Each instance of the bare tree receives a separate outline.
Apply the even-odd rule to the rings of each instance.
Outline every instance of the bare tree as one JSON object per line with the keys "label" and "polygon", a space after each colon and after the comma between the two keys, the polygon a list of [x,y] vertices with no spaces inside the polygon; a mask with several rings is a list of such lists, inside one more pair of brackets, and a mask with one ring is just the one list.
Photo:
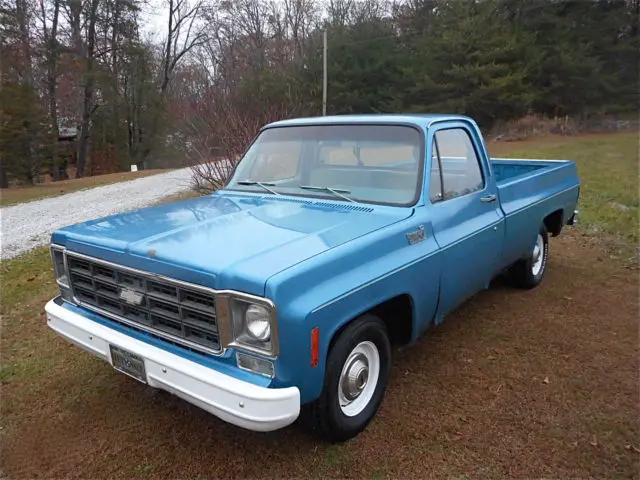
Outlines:
{"label": "bare tree", "polygon": [[[47,25],[47,15],[44,0],[40,0],[40,4],[43,36],[45,47],[46,75],[46,86],[50,125],[53,135],[52,149],[50,165],[50,173],[55,180],[59,179],[61,173],[57,163],[57,158],[58,154],[57,143],[59,136],[59,132],[56,89],[57,83],[57,62],[59,54],[58,41],[57,37],[58,33],[58,23],[60,7],[60,0],[53,0],[53,10],[50,30]],[[62,176],[67,176],[65,172]]]}
{"label": "bare tree", "polygon": [[[82,22],[83,0],[66,0],[62,4],[70,32],[70,48],[73,53],[76,65],[83,65],[85,53],[82,31],[83,21]],[[77,126],[82,115],[82,103],[81,89],[77,86],[72,99],[75,125]]]}
{"label": "bare tree", "polygon": [[[0,188],[8,188],[9,185],[8,180],[5,164],[6,161],[4,152],[0,150]],[[3,77],[2,73],[3,69],[3,59],[1,54],[0,57],[0,92],[2,88],[2,83]],[[0,109],[0,128],[4,129],[5,124],[4,113],[3,109]]]}
{"label": "bare tree", "polygon": [[163,50],[164,53],[162,70],[163,74],[160,90],[163,94],[166,90],[170,81],[171,75],[182,58],[193,49],[202,44],[206,36],[204,29],[197,23],[202,7],[202,0],[198,0],[195,4],[190,5],[188,0],[169,0],[169,16],[167,32],[167,36]]}
{"label": "bare tree", "polygon": [[[29,91],[35,91],[32,57],[31,36],[29,27],[30,23],[30,18],[29,3],[25,0],[16,0],[16,17],[18,29],[19,44],[22,56],[22,75],[23,83],[28,87]],[[29,167],[27,176],[32,182],[36,182],[38,163],[33,138],[35,135],[35,126],[29,114],[24,121],[24,127],[27,133],[27,138],[29,157]]]}
{"label": "bare tree", "polygon": [[79,142],[76,177],[82,177],[85,170],[91,118],[94,109],[93,102],[95,75],[94,69],[96,36],[97,11],[100,0],[90,0],[89,13],[87,31],[87,43],[85,61],[83,98],[82,120]]}
{"label": "bare tree", "polygon": [[306,41],[319,21],[320,15],[317,2],[310,0],[284,0],[283,5],[287,28],[295,47],[295,54],[297,58],[302,58]]}
{"label": "bare tree", "polygon": [[248,146],[263,125],[295,114],[300,105],[293,105],[288,102],[273,102],[266,108],[255,107],[251,108],[243,107],[231,98],[221,95],[214,89],[210,89],[204,98],[192,102],[191,109],[185,111],[185,120],[191,131],[189,147],[186,153],[192,163],[192,188],[201,193],[209,193],[218,189],[225,183]]}

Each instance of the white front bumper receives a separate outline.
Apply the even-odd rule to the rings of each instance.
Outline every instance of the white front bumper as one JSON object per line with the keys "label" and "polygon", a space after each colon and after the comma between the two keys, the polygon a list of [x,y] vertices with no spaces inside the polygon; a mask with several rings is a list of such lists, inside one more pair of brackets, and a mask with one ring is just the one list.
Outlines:
{"label": "white front bumper", "polygon": [[232,377],[123,334],[64,308],[51,299],[45,307],[49,327],[74,344],[112,364],[109,344],[113,345],[138,355],[144,359],[148,385],[168,391],[232,424],[255,431],[272,431],[286,426],[296,421],[300,411],[300,395],[297,387],[280,388],[265,388]]}

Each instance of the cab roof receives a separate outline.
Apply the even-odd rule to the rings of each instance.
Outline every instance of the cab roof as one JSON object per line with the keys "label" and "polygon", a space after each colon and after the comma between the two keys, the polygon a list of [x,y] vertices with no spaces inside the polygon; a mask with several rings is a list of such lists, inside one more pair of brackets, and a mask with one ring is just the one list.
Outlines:
{"label": "cab roof", "polygon": [[317,125],[336,124],[377,123],[396,124],[409,124],[424,128],[428,127],[432,123],[438,121],[453,120],[457,120],[474,123],[472,119],[466,116],[453,114],[430,114],[409,113],[405,114],[354,114],[311,117],[295,118],[273,122],[266,125],[262,128],[289,126]]}

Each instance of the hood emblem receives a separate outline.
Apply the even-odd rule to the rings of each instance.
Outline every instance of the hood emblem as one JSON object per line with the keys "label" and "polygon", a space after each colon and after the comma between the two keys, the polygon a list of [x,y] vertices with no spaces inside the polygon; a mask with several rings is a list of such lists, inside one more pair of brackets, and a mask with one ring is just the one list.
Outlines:
{"label": "hood emblem", "polygon": [[122,288],[120,292],[119,297],[127,303],[131,305],[138,306],[142,303],[144,296],[143,294],[131,289]]}
{"label": "hood emblem", "polygon": [[416,231],[414,232],[407,233],[406,236],[409,244],[412,245],[420,242],[424,240],[425,238],[424,226],[420,225]]}

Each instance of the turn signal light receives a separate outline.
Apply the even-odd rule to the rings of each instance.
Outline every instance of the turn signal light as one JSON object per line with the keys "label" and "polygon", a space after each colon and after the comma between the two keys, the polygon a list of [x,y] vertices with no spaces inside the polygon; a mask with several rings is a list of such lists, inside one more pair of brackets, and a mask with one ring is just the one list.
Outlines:
{"label": "turn signal light", "polygon": [[319,327],[314,327],[311,332],[311,366],[315,368],[318,364],[319,360]]}

